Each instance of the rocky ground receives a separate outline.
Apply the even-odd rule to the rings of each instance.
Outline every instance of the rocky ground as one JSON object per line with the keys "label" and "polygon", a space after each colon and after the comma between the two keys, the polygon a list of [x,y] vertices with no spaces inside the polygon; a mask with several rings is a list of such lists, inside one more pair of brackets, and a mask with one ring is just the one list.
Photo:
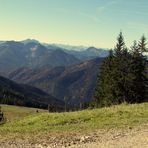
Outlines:
{"label": "rocky ground", "polygon": [[143,126],[145,127],[134,127],[136,128],[131,127],[120,129],[99,130],[91,133],[86,134],[82,134],[78,133],[77,134],[71,133],[65,133],[61,134],[57,133],[51,134],[52,133],[36,134],[15,134],[15,137],[14,134],[9,135],[9,140],[8,141],[8,136],[6,137],[5,137],[0,134],[0,148],[67,148],[117,148],[148,148],[148,130],[147,126]]}

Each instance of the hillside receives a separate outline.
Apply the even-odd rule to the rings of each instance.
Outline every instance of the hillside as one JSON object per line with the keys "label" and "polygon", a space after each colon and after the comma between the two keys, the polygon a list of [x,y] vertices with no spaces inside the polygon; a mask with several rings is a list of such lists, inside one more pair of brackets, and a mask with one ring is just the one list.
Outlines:
{"label": "hillside", "polygon": [[39,113],[49,112],[46,110],[34,108],[31,108],[19,106],[16,106],[12,105],[14,106],[8,105],[4,105],[2,104],[0,105],[2,110],[4,113],[5,117],[7,121],[19,120],[24,118],[25,117],[30,115],[34,115],[37,114],[37,109]]}
{"label": "hillside", "polygon": [[[144,147],[145,143],[141,143],[148,141],[143,137],[141,140],[140,136],[147,136],[146,130],[148,125],[148,103],[141,104],[136,104],[128,105],[124,104],[107,108],[96,109],[90,110],[85,110],[77,112],[61,113],[45,113],[33,114],[17,120],[12,121],[0,126],[0,146],[2,144],[8,146],[12,145],[13,146],[18,147],[21,145],[33,147],[36,146],[55,147],[59,148],[63,146],[70,147],[70,146],[77,147],[81,146],[86,147],[87,145],[93,148],[94,144],[97,148],[97,145],[116,144],[114,145],[122,146],[115,140],[120,140],[124,145],[129,146],[134,142],[139,142],[136,144]],[[134,141],[133,137],[139,141]],[[125,141],[131,143],[124,143]]]}
{"label": "hillside", "polygon": [[103,60],[103,58],[97,58],[95,59],[86,61],[79,64],[66,67],[61,67],[47,68],[47,67],[40,69],[35,69],[22,68],[17,70],[13,72],[9,75],[9,78],[17,82],[21,83],[25,83],[39,88],[47,92],[55,97],[60,99],[62,100],[67,99],[67,100],[70,104],[74,104],[78,105],[81,102],[86,102],[90,101],[91,98],[94,90],[97,76],[97,73],[101,64]]}
{"label": "hillside", "polygon": [[104,128],[122,127],[129,126],[133,126],[143,124],[148,124],[148,112],[147,107],[148,109],[148,103],[144,103],[142,104],[138,104],[126,105],[124,104],[110,107],[106,108],[79,111],[75,112],[57,113],[44,113],[33,115],[27,116],[23,119],[9,123],[9,122],[0,127],[0,131],[6,131],[9,129],[10,132],[24,132],[47,131],[51,131],[68,132],[72,131],[76,132],[79,131],[84,132],[97,129]]}
{"label": "hillside", "polygon": [[18,42],[10,41],[6,41],[8,42],[4,42],[0,44],[0,64],[1,62],[0,67],[0,72],[4,73],[5,71],[5,73],[10,72],[10,71],[22,66],[26,64],[26,57],[23,55],[26,55],[25,49],[23,44]]}
{"label": "hillside", "polygon": [[17,105],[32,107],[47,108],[48,104],[51,104],[62,105],[62,101],[57,100],[56,98],[37,88],[27,85],[22,84],[18,84],[6,78],[0,76],[0,103],[10,104]]}

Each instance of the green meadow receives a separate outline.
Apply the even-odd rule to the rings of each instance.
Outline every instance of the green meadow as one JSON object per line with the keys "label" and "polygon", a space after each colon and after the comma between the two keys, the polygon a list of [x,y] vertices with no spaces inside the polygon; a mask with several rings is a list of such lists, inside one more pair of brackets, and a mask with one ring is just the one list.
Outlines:
{"label": "green meadow", "polygon": [[36,133],[43,132],[86,132],[93,131],[98,129],[115,128],[130,127],[142,125],[147,125],[148,123],[148,103],[143,103],[141,104],[123,104],[115,106],[97,109],[90,109],[74,112],[53,113],[49,113],[45,110],[39,110],[38,114],[36,111],[37,109],[21,107],[3,105],[2,108],[7,119],[7,123],[0,125],[0,133],[31,133],[38,132]]}

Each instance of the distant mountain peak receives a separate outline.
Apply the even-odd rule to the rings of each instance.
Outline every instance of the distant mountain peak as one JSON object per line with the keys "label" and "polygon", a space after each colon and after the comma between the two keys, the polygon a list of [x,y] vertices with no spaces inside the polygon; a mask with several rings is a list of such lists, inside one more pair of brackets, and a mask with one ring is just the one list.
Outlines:
{"label": "distant mountain peak", "polygon": [[33,39],[28,39],[21,41],[21,42],[25,44],[32,43],[38,43],[36,44],[41,43],[37,40]]}
{"label": "distant mountain peak", "polygon": [[97,48],[96,48],[92,46],[92,47],[87,48],[87,51],[94,51],[95,49],[95,51],[99,49]]}

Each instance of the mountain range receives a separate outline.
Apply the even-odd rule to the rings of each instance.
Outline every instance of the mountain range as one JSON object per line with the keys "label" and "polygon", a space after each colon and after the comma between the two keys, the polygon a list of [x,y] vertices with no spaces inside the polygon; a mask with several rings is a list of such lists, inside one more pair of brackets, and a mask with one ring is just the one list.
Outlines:
{"label": "mountain range", "polygon": [[[49,104],[61,104],[66,101],[70,106],[77,106],[81,103],[89,102],[93,95],[94,90],[98,72],[99,72],[99,68],[103,60],[108,54],[108,50],[100,48],[78,46],[80,47],[62,45],[60,44],[45,44],[33,39],[29,39],[22,41],[0,41],[0,75],[8,78],[0,78],[5,80],[6,84],[14,84],[7,87],[3,87],[4,83],[0,81],[1,90],[7,90],[7,92],[12,91],[15,94],[11,96],[16,96],[16,94],[21,94],[20,97],[25,96],[26,100],[22,104],[27,101],[31,100],[35,104],[39,104],[39,100],[42,105],[42,103]],[[15,98],[19,99],[19,95]],[[18,89],[12,89],[14,88],[20,88]],[[33,92],[38,92],[37,94]],[[55,100],[55,102],[52,101]]]}
{"label": "mountain range", "polygon": [[65,66],[74,65],[86,60],[95,58],[96,57],[103,57],[107,55],[108,54],[108,50],[102,49],[98,49],[94,47],[90,47],[84,50],[84,49],[80,51],[65,49],[52,44],[41,44],[39,41],[35,40],[28,39],[23,41],[18,42],[14,41],[4,41],[0,42],[0,74],[4,74],[5,75],[12,71],[22,67],[39,68],[43,66],[49,66],[53,67],[60,66]]}
{"label": "mountain range", "polygon": [[26,44],[25,44],[18,42],[12,41],[8,41],[1,44],[0,45],[0,71],[4,73],[5,71],[6,73],[16,69],[24,66],[34,68],[38,68],[44,66],[64,66],[78,63],[80,61],[72,55],[68,54],[60,49],[50,50],[48,49],[44,46],[38,43],[30,42]]}

